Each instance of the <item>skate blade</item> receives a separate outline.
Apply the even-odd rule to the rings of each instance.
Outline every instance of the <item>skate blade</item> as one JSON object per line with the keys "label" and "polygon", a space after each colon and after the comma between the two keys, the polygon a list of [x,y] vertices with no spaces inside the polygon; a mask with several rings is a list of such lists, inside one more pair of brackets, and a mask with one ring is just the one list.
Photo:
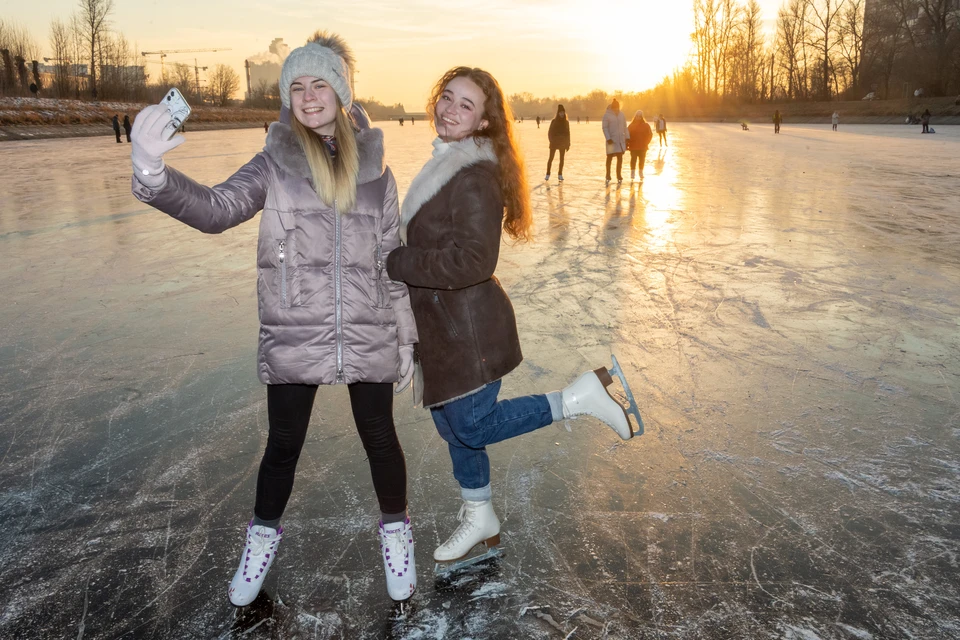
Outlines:
{"label": "skate blade", "polygon": [[435,563],[435,573],[439,576],[447,576],[455,572],[471,567],[484,561],[502,556],[501,550],[497,547],[490,547],[482,554],[469,558],[463,559],[449,563]]}
{"label": "skate blade", "polygon": [[[632,436],[639,436],[644,434],[644,426],[638,407],[626,378],[620,365],[615,355],[611,354],[613,367],[608,370],[610,374],[616,375],[620,382],[627,400],[628,406],[623,409],[631,426]],[[630,420],[631,415],[636,423],[636,430],[633,429],[633,425]]]}

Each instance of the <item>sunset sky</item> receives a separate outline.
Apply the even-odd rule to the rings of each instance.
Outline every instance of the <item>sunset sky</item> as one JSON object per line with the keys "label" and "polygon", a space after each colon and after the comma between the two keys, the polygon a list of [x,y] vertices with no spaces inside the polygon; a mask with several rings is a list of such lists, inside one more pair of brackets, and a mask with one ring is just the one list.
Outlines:
{"label": "sunset sky", "polygon": [[[683,62],[690,49],[693,0],[606,0],[594,1],[554,0],[490,0],[468,3],[445,0],[369,0],[359,3],[294,0],[217,0],[206,2],[179,0],[115,0],[111,26],[142,50],[230,47],[231,51],[171,56],[166,61],[192,64],[195,56],[200,65],[231,64],[243,78],[243,60],[265,51],[272,40],[279,37],[294,48],[320,27],[342,34],[358,57],[356,88],[359,97],[374,97],[385,103],[401,102],[409,112],[422,110],[431,84],[449,67],[460,64],[483,67],[494,73],[507,93],[529,92],[537,96],[570,96],[595,89],[633,91],[649,88]],[[48,0],[32,5],[3,0],[2,17],[27,27],[47,56],[50,20],[69,17],[78,7],[76,0]],[[766,22],[771,21],[782,0],[760,0]],[[149,64],[148,73],[159,74],[159,65]]]}

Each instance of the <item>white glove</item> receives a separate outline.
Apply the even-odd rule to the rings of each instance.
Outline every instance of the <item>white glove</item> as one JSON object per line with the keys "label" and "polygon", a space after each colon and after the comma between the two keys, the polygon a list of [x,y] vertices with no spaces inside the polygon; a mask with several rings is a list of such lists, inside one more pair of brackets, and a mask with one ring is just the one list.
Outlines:
{"label": "white glove", "polygon": [[395,394],[399,394],[405,390],[410,383],[412,379],[414,371],[414,345],[400,345],[399,349],[400,363],[398,371],[400,378],[396,387]]}
{"label": "white glove", "polygon": [[161,188],[166,180],[162,155],[186,141],[183,135],[177,135],[169,140],[166,139],[169,127],[173,127],[172,117],[168,109],[161,105],[152,105],[145,108],[136,116],[131,132],[131,156],[134,172],[138,180],[145,186],[152,188]]}

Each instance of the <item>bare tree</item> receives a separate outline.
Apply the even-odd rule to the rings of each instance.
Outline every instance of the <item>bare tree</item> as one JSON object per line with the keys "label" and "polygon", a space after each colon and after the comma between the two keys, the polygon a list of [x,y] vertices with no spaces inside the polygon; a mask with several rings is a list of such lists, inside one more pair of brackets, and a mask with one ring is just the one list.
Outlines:
{"label": "bare tree", "polygon": [[810,2],[806,21],[811,30],[809,44],[818,51],[820,67],[817,76],[820,97],[824,100],[831,100],[831,90],[830,86],[833,75],[833,67],[832,52],[837,43],[837,28],[838,16],[847,0],[820,0]]}
{"label": "bare tree", "polygon": [[861,74],[863,63],[864,35],[864,18],[865,0],[850,0],[839,21],[838,29],[840,53],[845,65],[850,89],[861,90]]}
{"label": "bare tree", "polygon": [[803,52],[803,44],[806,39],[806,29],[805,16],[807,0],[792,0],[787,4],[783,5],[778,12],[776,39],[776,56],[781,76],[786,87],[785,92],[787,98],[791,99],[805,97],[806,93],[805,66],[805,56]]}
{"label": "bare tree", "polygon": [[59,99],[69,96],[71,92],[70,75],[71,68],[70,49],[71,34],[68,26],[58,18],[51,21],[49,43],[53,56],[52,61],[54,65],[54,78],[52,88],[54,93]]}
{"label": "bare tree", "polygon": [[208,78],[211,98],[221,106],[225,106],[240,86],[240,79],[238,74],[229,66],[222,64],[217,64]]}
{"label": "bare tree", "polygon": [[764,46],[764,38],[762,30],[762,13],[761,8],[757,0],[749,0],[741,12],[741,22],[737,32],[737,62],[738,74],[736,81],[739,97],[748,101],[752,101],[756,99],[761,88],[765,65]]}
{"label": "bare tree", "polygon": [[172,73],[168,70],[168,80],[181,91],[182,94],[189,100],[193,99],[195,92],[195,87],[194,72],[192,67],[184,63],[174,63],[172,66]]}
{"label": "bare tree", "polygon": [[716,0],[694,0],[694,31],[691,37],[694,43],[696,55],[696,78],[699,91],[706,93],[710,92],[712,86],[712,69],[711,62],[713,58],[713,50],[718,12],[720,8]]}
{"label": "bare tree", "polygon": [[79,0],[80,7],[79,20],[82,26],[82,34],[89,51],[90,57],[89,84],[92,98],[97,99],[97,52],[101,45],[101,40],[109,25],[108,19],[113,7],[113,0]]}
{"label": "bare tree", "polygon": [[916,15],[916,19],[906,21],[908,31],[914,51],[926,74],[926,83],[932,95],[946,95],[949,82],[948,76],[957,59],[957,53],[960,46],[960,10],[955,0],[914,0]]}

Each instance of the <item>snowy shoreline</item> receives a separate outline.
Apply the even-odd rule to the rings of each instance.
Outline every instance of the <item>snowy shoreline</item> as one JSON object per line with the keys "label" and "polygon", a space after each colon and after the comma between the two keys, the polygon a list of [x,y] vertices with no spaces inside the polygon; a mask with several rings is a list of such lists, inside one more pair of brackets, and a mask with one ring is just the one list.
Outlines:
{"label": "snowy shoreline", "polygon": [[[0,142],[9,141],[15,141],[99,136],[114,137],[114,132],[111,125],[107,124],[77,124],[0,126]],[[187,132],[234,129],[263,128],[263,121],[249,122],[223,122],[187,123]]]}

